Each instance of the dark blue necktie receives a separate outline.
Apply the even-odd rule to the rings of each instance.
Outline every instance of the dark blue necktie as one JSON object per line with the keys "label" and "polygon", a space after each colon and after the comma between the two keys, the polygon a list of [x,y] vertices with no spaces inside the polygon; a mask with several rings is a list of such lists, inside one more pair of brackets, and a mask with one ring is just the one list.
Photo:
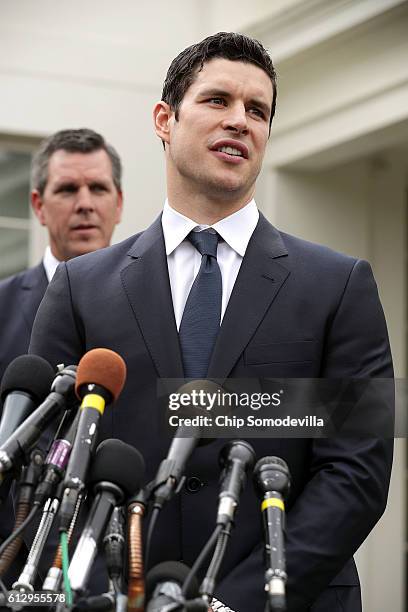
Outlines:
{"label": "dark blue necktie", "polygon": [[184,368],[184,377],[197,379],[206,377],[211,356],[220,327],[222,294],[222,281],[220,269],[217,260],[217,250],[219,235],[207,230],[199,232],[190,232],[188,239],[202,256],[201,265],[187,299],[179,330],[180,343]]}

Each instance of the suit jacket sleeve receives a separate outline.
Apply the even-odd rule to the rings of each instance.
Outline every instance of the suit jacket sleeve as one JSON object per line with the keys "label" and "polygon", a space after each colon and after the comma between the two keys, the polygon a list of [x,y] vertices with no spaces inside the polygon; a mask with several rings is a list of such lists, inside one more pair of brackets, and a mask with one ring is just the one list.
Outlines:
{"label": "suit jacket sleeve", "polygon": [[[287,600],[289,612],[305,611],[336,576],[367,536],[385,509],[392,461],[393,441],[384,439],[327,438],[312,440],[309,479],[287,516],[287,530],[286,553],[288,578]],[[393,376],[392,363],[385,321],[376,286],[369,264],[360,260],[355,263],[335,314],[327,331],[320,376],[325,378],[376,377],[388,378]],[[219,586],[216,596],[235,610],[241,610],[239,592],[234,598],[232,583],[244,585],[245,577],[253,573],[261,561],[263,546],[259,546],[249,557],[229,574]],[[393,413],[393,391],[390,403],[382,403],[374,398],[372,410]],[[257,587],[252,580],[251,587]]]}

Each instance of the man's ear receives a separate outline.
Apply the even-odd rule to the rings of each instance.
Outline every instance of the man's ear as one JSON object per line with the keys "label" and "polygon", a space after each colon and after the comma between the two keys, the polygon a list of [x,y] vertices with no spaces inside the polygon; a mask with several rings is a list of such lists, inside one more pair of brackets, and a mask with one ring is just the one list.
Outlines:
{"label": "man's ear", "polygon": [[46,223],[44,213],[42,197],[37,189],[32,190],[30,195],[31,205],[34,213],[38,219],[42,226],[46,226]]}
{"label": "man's ear", "polygon": [[165,143],[170,143],[170,133],[171,121],[174,117],[174,113],[166,102],[160,101],[155,106],[153,110],[153,115],[155,130],[158,137]]}
{"label": "man's ear", "polygon": [[120,223],[122,217],[123,209],[123,195],[122,191],[118,191],[117,201],[116,218],[115,222],[116,224]]}

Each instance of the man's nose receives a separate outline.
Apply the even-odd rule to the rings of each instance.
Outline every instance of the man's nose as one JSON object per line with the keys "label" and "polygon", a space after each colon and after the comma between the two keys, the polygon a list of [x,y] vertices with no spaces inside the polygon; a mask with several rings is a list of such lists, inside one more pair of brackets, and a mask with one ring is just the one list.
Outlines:
{"label": "man's nose", "polygon": [[83,186],[77,191],[76,206],[76,212],[90,212],[94,210],[94,205],[93,201],[92,194],[88,186]]}
{"label": "man's nose", "polygon": [[238,103],[230,106],[226,115],[224,119],[223,124],[224,129],[241,133],[245,134],[248,130],[248,123],[246,109],[244,105]]}

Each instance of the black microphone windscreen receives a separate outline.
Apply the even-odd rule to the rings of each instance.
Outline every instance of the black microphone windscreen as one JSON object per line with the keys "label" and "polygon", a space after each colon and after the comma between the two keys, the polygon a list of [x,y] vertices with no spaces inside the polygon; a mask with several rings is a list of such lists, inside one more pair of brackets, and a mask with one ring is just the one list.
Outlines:
{"label": "black microphone windscreen", "polygon": [[21,355],[13,360],[9,365],[4,373],[1,385],[0,395],[3,402],[8,394],[13,391],[22,391],[27,393],[35,398],[40,403],[45,399],[50,392],[51,387],[55,374],[53,368],[46,360],[39,356],[35,355]]}
{"label": "black microphone windscreen", "polygon": [[[146,591],[147,599],[149,599],[158,584],[168,582],[174,582],[182,586],[191,568],[180,562],[172,561],[167,561],[159,564],[151,569],[146,576]],[[199,585],[197,579],[194,577],[190,584],[190,587],[185,596],[187,600],[193,599],[199,595]]]}
{"label": "black microphone windscreen", "polygon": [[89,479],[89,484],[95,484],[102,481],[106,481],[115,484],[124,491],[127,496],[134,494],[141,488],[144,475],[145,467],[144,460],[140,452],[132,446],[118,439],[107,439],[100,443],[96,451],[91,467]]}
{"label": "black microphone windscreen", "polygon": [[274,456],[269,456],[259,459],[255,466],[253,473],[253,479],[256,493],[261,500],[266,492],[274,490],[282,494],[284,498],[288,495],[290,488],[290,472],[287,463],[281,458]]}
{"label": "black microphone windscreen", "polygon": [[265,466],[276,466],[281,468],[289,473],[289,469],[287,464],[282,458],[274,456],[267,456],[258,460],[254,468],[254,472],[258,472],[262,468]]}
{"label": "black microphone windscreen", "polygon": [[233,440],[225,444],[220,453],[219,458],[220,467],[224,467],[234,460],[241,460],[245,465],[247,471],[251,470],[253,468],[256,458],[255,452],[252,446],[244,440]]}

